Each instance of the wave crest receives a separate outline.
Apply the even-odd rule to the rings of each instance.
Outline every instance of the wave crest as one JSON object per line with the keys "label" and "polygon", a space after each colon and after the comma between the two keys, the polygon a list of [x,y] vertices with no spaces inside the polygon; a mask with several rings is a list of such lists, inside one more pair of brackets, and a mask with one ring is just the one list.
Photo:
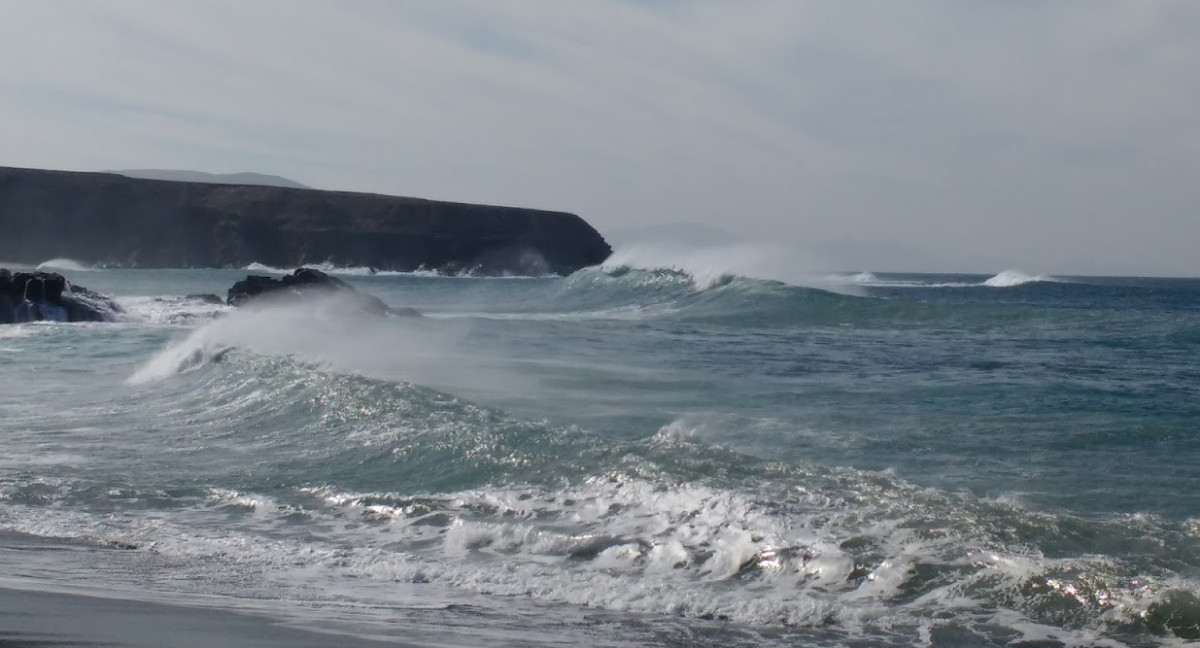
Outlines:
{"label": "wave crest", "polygon": [[1015,270],[1004,270],[983,282],[984,286],[1000,288],[1014,287],[1037,282],[1053,282],[1058,280],[1047,275],[1031,275]]}

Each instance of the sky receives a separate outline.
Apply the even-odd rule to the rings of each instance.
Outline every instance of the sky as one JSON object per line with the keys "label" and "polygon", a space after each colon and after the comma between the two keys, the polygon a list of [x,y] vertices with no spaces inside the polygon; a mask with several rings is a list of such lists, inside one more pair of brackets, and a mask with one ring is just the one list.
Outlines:
{"label": "sky", "polygon": [[692,231],[752,243],[765,241],[832,269],[1200,276],[1200,3],[1193,0],[911,0],[577,0],[39,0],[0,0],[0,165],[77,170],[154,168],[278,174],[316,187],[562,210],[579,214],[616,242],[648,232]]}

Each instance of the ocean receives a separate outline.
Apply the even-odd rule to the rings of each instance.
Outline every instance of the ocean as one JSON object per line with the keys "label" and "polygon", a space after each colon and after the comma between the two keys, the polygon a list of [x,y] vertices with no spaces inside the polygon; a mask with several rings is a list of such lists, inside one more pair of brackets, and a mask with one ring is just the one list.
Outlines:
{"label": "ocean", "polygon": [[0,586],[248,612],[297,627],[424,646],[1182,646],[1200,633],[1200,279],[842,273],[780,280],[706,267],[621,261],[565,277],[469,278],[332,269],[357,288],[424,317],[358,316],[334,299],[235,311],[187,295],[223,292],[248,271],[95,269],[65,263],[68,280],[114,297],[127,311],[117,323],[0,326]]}

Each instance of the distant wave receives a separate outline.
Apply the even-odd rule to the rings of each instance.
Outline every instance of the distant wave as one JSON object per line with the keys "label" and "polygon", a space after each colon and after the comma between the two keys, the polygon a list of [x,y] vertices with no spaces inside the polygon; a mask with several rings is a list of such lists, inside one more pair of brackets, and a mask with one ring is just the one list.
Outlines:
{"label": "distant wave", "polygon": [[55,258],[39,263],[36,270],[61,270],[75,272],[86,272],[95,271],[96,269],[80,262],[67,258]]}
{"label": "distant wave", "polygon": [[1054,282],[1059,280],[1047,275],[1030,275],[1014,270],[1005,270],[983,282],[984,286],[1000,288],[1014,287],[1030,283],[1039,282]]}
{"label": "distant wave", "polygon": [[771,281],[802,287],[856,294],[857,289],[843,281],[832,280],[829,275],[818,271],[814,264],[798,258],[794,250],[771,245],[743,244],[715,247],[688,248],[649,244],[634,244],[619,248],[599,267],[606,272],[617,272],[630,269],[671,271],[686,274],[698,290],[706,290],[725,285],[738,277]]}
{"label": "distant wave", "polygon": [[855,273],[834,274],[827,277],[828,281],[865,287],[911,287],[915,288],[960,286],[967,284],[932,283],[911,279],[883,278],[870,271],[863,271]]}
{"label": "distant wave", "polygon": [[878,276],[871,272],[867,271],[862,272],[848,273],[837,273],[825,275],[824,280],[836,283],[870,285],[881,283],[885,283]]}
{"label": "distant wave", "polygon": [[980,284],[954,282],[932,282],[919,279],[907,278],[881,277],[872,272],[865,271],[854,273],[829,275],[827,279],[834,282],[871,288],[958,288],[975,286]]}
{"label": "distant wave", "polygon": [[937,281],[936,278],[953,276],[958,279],[959,275],[930,275],[926,278],[915,278],[911,276],[896,277],[880,276],[870,272],[862,272],[850,274],[837,274],[828,276],[828,280],[845,284],[874,288],[974,288],[978,287],[1001,288],[1009,288],[1037,282],[1060,282],[1064,280],[1048,275],[1031,275],[1015,270],[1005,270],[981,282],[975,281]]}

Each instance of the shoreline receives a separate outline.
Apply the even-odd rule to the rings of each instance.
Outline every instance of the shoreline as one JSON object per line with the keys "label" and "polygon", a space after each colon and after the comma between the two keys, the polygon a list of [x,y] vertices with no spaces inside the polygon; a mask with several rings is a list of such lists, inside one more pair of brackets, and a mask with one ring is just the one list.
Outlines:
{"label": "shoreline", "polygon": [[351,635],[298,628],[258,615],[229,610],[18,588],[9,583],[0,584],[0,648],[77,648],[101,646],[108,648],[205,648],[213,646],[236,648],[323,648],[335,646],[350,648],[375,648],[416,645],[398,640],[372,640]]}

